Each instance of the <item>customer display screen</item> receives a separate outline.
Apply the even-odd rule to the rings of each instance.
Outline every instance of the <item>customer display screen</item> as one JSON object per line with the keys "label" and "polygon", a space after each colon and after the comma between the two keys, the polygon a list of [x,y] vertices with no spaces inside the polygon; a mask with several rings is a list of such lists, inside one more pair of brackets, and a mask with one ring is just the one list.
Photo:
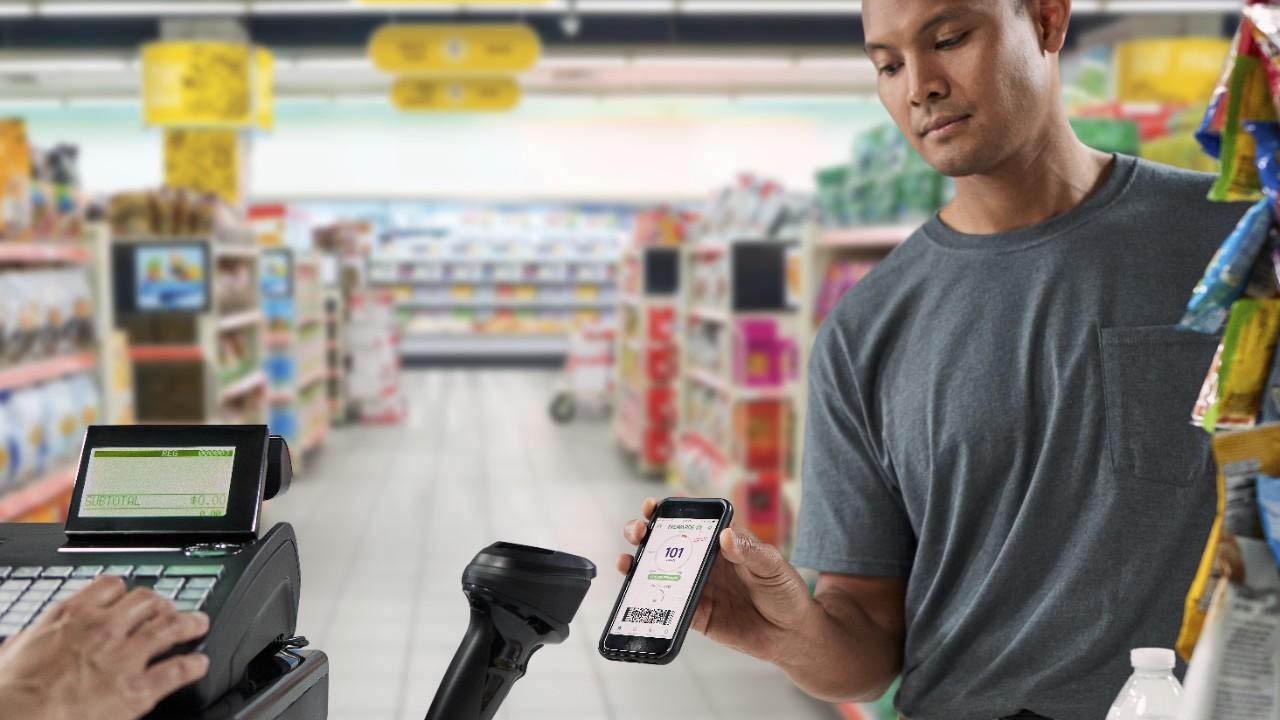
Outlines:
{"label": "customer display screen", "polygon": [[191,447],[187,448],[103,447],[91,448],[78,515],[85,518],[166,517],[224,517],[227,513],[236,447]]}
{"label": "customer display screen", "polygon": [[716,535],[719,519],[660,518],[655,520],[650,536],[611,628],[611,634],[665,639],[673,639],[681,622],[681,615],[693,590],[703,562]]}

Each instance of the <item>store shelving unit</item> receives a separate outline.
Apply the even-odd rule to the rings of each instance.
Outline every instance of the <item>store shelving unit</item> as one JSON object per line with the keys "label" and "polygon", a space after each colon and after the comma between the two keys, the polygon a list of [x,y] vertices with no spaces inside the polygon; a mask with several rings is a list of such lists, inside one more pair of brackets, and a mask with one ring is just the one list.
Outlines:
{"label": "store shelving unit", "polygon": [[613,431],[621,447],[635,458],[637,468],[646,475],[665,472],[673,454],[676,412],[677,330],[680,247],[642,247],[634,244],[624,251],[622,259],[621,330],[618,334]]}
{"label": "store shelving unit", "polygon": [[209,258],[208,308],[202,311],[133,312],[119,315],[120,324],[128,336],[130,357],[136,368],[136,411],[140,421],[166,423],[266,423],[267,376],[262,368],[267,327],[259,285],[259,248],[240,234],[215,236],[117,237],[112,240],[114,247],[131,246],[135,249],[180,244],[203,246]]}
{"label": "store shelving unit", "polygon": [[[847,289],[915,231],[916,225],[895,225],[848,228],[822,228],[816,225],[810,228],[806,267],[811,284],[803,297],[804,304],[801,311],[803,346],[808,357],[816,332],[831,304]],[[844,720],[874,720],[886,714],[886,701],[874,705],[848,704],[837,705],[836,710]],[[802,457],[805,433],[803,424],[806,416],[807,391],[800,394],[796,423],[796,458]],[[801,500],[801,484],[797,482],[783,484],[783,497],[793,512],[799,508]],[[807,362],[801,365],[801,382],[807,387]],[[836,283],[835,287],[825,287],[830,283]]]}
{"label": "store shelving unit", "polygon": [[[96,409],[82,411],[78,420],[83,426],[93,422],[130,422],[132,418],[129,365],[120,351],[120,338],[113,333],[112,304],[102,301],[109,289],[100,274],[95,272],[95,257],[105,257],[109,231],[101,224],[89,224],[84,229],[83,236],[74,240],[0,241],[0,273],[21,273],[52,269],[81,271],[85,273],[91,297],[85,299],[92,307],[92,345],[42,356],[22,359],[15,364],[0,367],[0,396],[6,396],[74,376],[85,375],[92,377],[99,396]],[[79,439],[72,438],[66,445],[69,452],[61,457],[49,458],[41,471],[22,477],[18,485],[0,488],[0,521],[57,521],[64,518],[75,475],[75,458],[71,457],[79,448]]]}
{"label": "store shelving unit", "polygon": [[683,251],[678,398],[679,418],[675,458],[668,478],[681,492],[696,496],[727,497],[735,502],[749,527],[768,543],[786,544],[785,529],[790,520],[782,499],[795,497],[799,467],[794,456],[796,415],[803,402],[803,380],[798,366],[802,336],[803,288],[807,286],[806,242],[799,240],[757,240],[744,237],[693,242]]}
{"label": "store shelving unit", "polygon": [[326,390],[328,401],[330,424],[338,424],[345,421],[348,415],[347,369],[348,365],[347,342],[345,328],[345,304],[342,292],[335,288],[325,288],[324,293],[324,326],[325,330]]}
{"label": "store shelving unit", "polygon": [[520,360],[562,360],[568,351],[568,334],[575,322],[611,318],[617,307],[617,267],[619,240],[616,232],[594,231],[584,234],[527,230],[520,232],[494,230],[491,234],[451,235],[399,233],[387,251],[374,256],[368,265],[371,286],[392,292],[401,332],[400,352],[405,359],[421,361],[455,361],[470,358]]}
{"label": "store shelving unit", "polygon": [[268,402],[270,408],[268,423],[274,433],[283,435],[293,450],[296,464],[301,466],[309,453],[321,445],[329,429],[328,356],[326,319],[320,257],[286,248],[263,248],[261,269],[263,302],[268,321],[265,369],[269,379]]}

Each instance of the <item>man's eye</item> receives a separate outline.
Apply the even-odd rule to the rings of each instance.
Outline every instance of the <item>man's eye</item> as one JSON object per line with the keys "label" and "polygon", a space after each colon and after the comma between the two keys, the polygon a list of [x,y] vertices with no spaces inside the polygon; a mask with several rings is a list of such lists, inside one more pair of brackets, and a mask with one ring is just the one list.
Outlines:
{"label": "man's eye", "polygon": [[880,67],[878,71],[880,75],[892,76],[897,72],[901,65],[901,63],[895,63],[893,64],[888,64]]}
{"label": "man's eye", "polygon": [[962,43],[967,38],[968,32],[959,35],[944,39],[936,43],[935,48],[939,50],[948,49],[956,46]]}

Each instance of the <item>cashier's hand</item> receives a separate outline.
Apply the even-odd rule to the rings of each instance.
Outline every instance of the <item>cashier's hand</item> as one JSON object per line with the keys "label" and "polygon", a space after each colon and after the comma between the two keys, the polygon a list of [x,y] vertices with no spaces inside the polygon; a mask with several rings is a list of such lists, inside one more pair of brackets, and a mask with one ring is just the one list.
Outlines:
{"label": "cashier's hand", "polygon": [[94,581],[77,594],[56,605],[25,630],[0,644],[0,718],[43,720],[132,720],[145,714],[170,693],[206,675],[209,658],[199,654],[176,656],[151,665],[149,661],[176,645],[202,637],[208,630],[208,617],[201,613],[179,614],[172,602],[144,588],[128,592],[121,578],[103,576]]}
{"label": "cashier's hand", "polygon": [[[714,641],[766,661],[775,662],[788,651],[796,630],[814,609],[806,583],[775,547],[763,543],[745,528],[733,527],[722,532],[719,538],[721,552],[716,560],[690,625]],[[645,520],[633,520],[623,528],[626,541],[638,546],[644,537],[647,525]],[[644,500],[642,511],[646,520],[651,518],[657,506],[658,500],[651,498]],[[617,569],[624,574],[630,570],[633,557],[625,554],[618,559]]]}

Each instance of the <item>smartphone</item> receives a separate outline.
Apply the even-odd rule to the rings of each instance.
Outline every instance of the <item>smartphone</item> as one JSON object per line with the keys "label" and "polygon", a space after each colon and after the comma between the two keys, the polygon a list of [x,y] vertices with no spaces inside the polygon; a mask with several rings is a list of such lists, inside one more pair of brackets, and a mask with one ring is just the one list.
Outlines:
{"label": "smartphone", "polygon": [[609,660],[658,664],[669,664],[679,653],[708,576],[718,553],[720,533],[732,522],[733,505],[723,499],[667,498],[657,507],[634,559],[599,645],[600,654]]}

